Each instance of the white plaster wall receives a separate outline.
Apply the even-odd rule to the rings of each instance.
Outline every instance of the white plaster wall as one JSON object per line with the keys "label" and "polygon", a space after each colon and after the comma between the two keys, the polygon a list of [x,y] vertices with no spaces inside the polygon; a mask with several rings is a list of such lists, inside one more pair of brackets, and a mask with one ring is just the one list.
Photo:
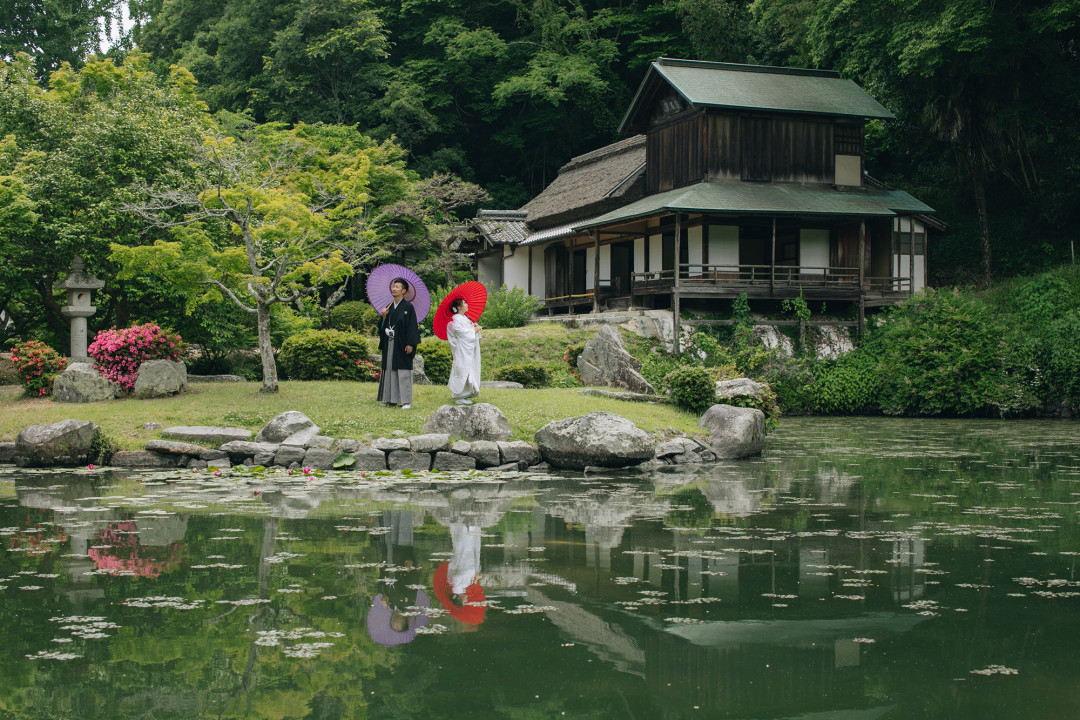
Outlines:
{"label": "white plaster wall", "polygon": [[[914,258],[914,277],[912,285],[915,293],[926,287],[926,266],[924,254],[916,254]],[[894,277],[908,277],[910,259],[908,254],[894,256],[893,273]],[[902,235],[911,232],[912,218],[899,217],[894,225]],[[914,233],[919,234],[924,234],[924,250],[929,241],[925,236],[926,230],[924,223],[914,219]]]}
{"label": "white plaster wall", "polygon": [[610,281],[611,275],[611,245],[604,245],[600,247],[600,279]]}
{"label": "white plaster wall", "polygon": [[526,248],[519,248],[511,255],[508,249],[503,258],[503,282],[510,288],[518,287],[528,292],[528,256]]}
{"label": "white plaster wall", "polygon": [[663,267],[663,239],[662,235],[654,235],[650,237],[649,249],[650,253],[649,264],[650,271],[660,271]]}
{"label": "white plaster wall", "polygon": [[645,237],[639,237],[634,239],[634,249],[633,272],[645,272]]}
{"label": "white plaster wall", "polygon": [[835,156],[835,185],[846,186],[859,186],[862,184],[861,161],[861,157],[857,155],[841,155],[839,154]]}
{"label": "white plaster wall", "polygon": [[731,272],[737,271],[739,262],[739,239],[737,226],[711,225],[709,229],[709,263],[713,266],[721,266],[714,269]]}
{"label": "white plaster wall", "polygon": [[829,264],[829,229],[800,229],[800,267],[805,268],[815,268],[802,271],[811,274],[824,274],[824,270]]}
{"label": "white plaster wall", "polygon": [[703,262],[702,249],[702,227],[698,226],[689,228],[687,233],[688,237],[688,261],[691,266],[690,271],[690,275],[696,275],[701,273],[701,267],[692,267],[695,265],[699,265]]}
{"label": "white plaster wall", "polygon": [[586,276],[585,281],[586,291],[595,288],[595,281],[594,274],[596,251],[595,247],[591,246],[586,249]]}
{"label": "white plaster wall", "polygon": [[526,249],[531,250],[532,254],[532,294],[539,298],[544,298],[547,296],[546,291],[546,276],[544,264],[545,260],[544,250],[546,245],[542,246],[530,246],[518,251],[521,252]]}
{"label": "white plaster wall", "polygon": [[490,288],[498,288],[500,281],[500,268],[502,260],[498,254],[478,258],[478,280],[482,283]]}

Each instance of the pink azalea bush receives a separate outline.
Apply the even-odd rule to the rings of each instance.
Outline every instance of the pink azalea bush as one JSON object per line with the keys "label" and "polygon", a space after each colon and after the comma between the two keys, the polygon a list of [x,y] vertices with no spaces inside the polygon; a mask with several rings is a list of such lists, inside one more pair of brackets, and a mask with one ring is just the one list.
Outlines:
{"label": "pink azalea bush", "polygon": [[27,395],[39,397],[51,395],[54,378],[65,370],[68,361],[48,345],[42,342],[31,340],[14,345],[11,350],[13,364],[25,382],[24,391]]}
{"label": "pink azalea bush", "polygon": [[105,377],[113,383],[129,391],[133,391],[139,367],[143,361],[161,359],[178,361],[186,350],[186,345],[178,334],[166,332],[156,325],[150,323],[117,330],[115,328],[98,332],[94,341],[86,351],[95,361],[95,367]]}

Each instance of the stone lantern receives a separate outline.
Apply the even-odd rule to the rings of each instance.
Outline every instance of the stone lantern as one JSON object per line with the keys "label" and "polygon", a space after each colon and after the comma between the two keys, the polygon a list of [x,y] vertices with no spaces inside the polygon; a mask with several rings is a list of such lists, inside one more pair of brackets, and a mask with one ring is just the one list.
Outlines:
{"label": "stone lantern", "polygon": [[66,290],[68,294],[68,305],[60,309],[61,314],[69,318],[71,323],[70,340],[70,355],[73,360],[87,360],[87,319],[97,311],[91,303],[91,292],[102,288],[105,282],[86,273],[85,261],[76,255],[71,262],[71,273],[63,280],[53,285],[55,290]]}

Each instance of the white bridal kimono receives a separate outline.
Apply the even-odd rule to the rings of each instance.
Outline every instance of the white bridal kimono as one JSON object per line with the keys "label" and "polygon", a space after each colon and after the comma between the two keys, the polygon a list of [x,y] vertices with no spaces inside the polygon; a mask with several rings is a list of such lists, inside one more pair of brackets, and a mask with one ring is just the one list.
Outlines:
{"label": "white bridal kimono", "polygon": [[477,394],[480,388],[481,359],[480,352],[479,335],[476,331],[473,322],[463,314],[456,314],[447,325],[447,335],[452,351],[452,370],[447,384],[454,400],[469,398]]}

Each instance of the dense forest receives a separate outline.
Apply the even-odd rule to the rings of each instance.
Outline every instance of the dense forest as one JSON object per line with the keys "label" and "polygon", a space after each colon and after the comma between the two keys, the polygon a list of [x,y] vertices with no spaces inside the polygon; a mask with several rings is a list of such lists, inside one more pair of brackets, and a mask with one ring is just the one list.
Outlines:
{"label": "dense forest", "polygon": [[567,159],[615,140],[618,123],[649,62],[658,56],[833,69],[858,82],[896,115],[898,120],[870,127],[867,166],[876,177],[928,201],[950,228],[945,240],[931,249],[934,284],[971,283],[1036,271],[1070,259],[1080,212],[1080,6],[1079,0],[664,0],[511,0],[496,2],[449,0],[80,0],[69,2],[16,0],[0,19],[0,53],[9,57],[21,49],[33,54],[40,80],[66,60],[77,67],[102,38],[101,20],[127,6],[133,22],[122,37],[113,34],[113,56],[138,46],[161,77],[175,64],[190,70],[210,111],[247,112],[256,122],[351,124],[376,140],[395,139],[420,177],[449,172],[485,188],[492,207],[518,207],[544,187]]}
{"label": "dense forest", "polygon": [[503,0],[11,0],[0,7],[0,296],[5,344],[32,336],[62,346],[67,328],[53,284],[79,254],[106,282],[91,329],[151,319],[208,348],[253,347],[252,313],[259,316],[259,345],[270,350],[269,320],[274,317],[274,343],[330,314],[328,304],[361,291],[349,278],[408,248],[425,278],[448,285],[463,266],[461,221],[480,207],[517,208],[542,189],[569,158],[617,140],[619,123],[650,62],[660,56],[835,70],[858,83],[897,117],[867,126],[867,167],[872,175],[929,203],[949,229],[929,246],[931,285],[986,287],[1074,263],[1080,205],[1080,0]]}

